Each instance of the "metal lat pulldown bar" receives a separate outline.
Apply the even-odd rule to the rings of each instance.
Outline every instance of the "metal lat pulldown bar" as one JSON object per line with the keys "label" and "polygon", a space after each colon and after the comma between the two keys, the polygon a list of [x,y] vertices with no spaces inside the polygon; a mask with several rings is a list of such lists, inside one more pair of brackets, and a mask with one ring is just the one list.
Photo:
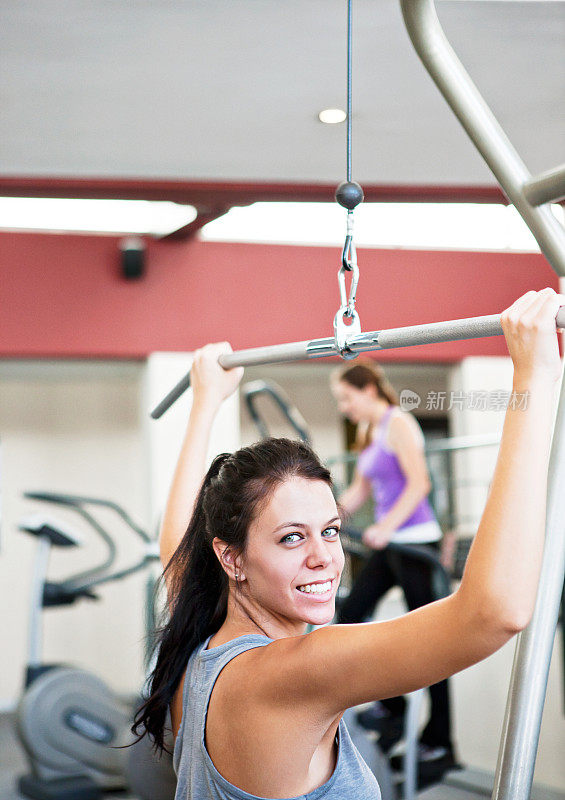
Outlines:
{"label": "metal lat pulldown bar", "polygon": [[[491,315],[362,333],[353,336],[346,342],[349,353],[354,356],[360,353],[443,342],[497,336],[503,333],[499,315]],[[226,369],[230,368],[289,362],[341,355],[333,336],[321,339],[247,349],[220,356],[219,364]],[[150,414],[154,419],[158,419],[190,387],[190,372],[188,372]],[[565,306],[557,313],[556,324],[558,328],[565,328]]]}

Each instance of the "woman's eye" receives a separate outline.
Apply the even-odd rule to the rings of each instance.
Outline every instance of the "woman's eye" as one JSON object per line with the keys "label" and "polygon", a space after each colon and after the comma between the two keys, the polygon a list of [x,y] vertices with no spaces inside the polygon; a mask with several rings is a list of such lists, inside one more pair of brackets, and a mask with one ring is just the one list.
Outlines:
{"label": "woman's eye", "polygon": [[332,527],[328,528],[323,531],[323,535],[327,538],[337,537],[338,536],[340,532],[340,528],[338,527]]}
{"label": "woman's eye", "polygon": [[294,543],[302,538],[301,534],[297,533],[290,533],[285,536],[281,539],[281,543]]}

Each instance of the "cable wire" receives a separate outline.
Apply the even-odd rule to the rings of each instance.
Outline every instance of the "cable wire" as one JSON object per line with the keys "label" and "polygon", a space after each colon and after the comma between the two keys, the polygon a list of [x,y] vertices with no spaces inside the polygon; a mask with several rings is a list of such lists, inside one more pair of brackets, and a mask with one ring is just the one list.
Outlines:
{"label": "cable wire", "polygon": [[348,0],[348,22],[347,45],[347,180],[349,183],[352,179],[352,144],[351,146],[352,132],[352,0]]}

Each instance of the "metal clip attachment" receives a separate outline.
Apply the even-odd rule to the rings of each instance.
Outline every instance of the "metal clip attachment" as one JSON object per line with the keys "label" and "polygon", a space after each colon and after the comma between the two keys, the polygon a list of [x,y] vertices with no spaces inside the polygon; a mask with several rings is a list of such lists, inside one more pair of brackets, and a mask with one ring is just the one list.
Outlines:
{"label": "metal clip attachment", "polygon": [[[350,359],[355,358],[357,354],[350,351],[347,345],[347,340],[352,336],[361,334],[361,328],[360,319],[355,307],[356,294],[359,277],[359,272],[355,246],[353,242],[353,217],[352,212],[348,210],[347,219],[347,228],[346,237],[342,253],[341,266],[338,272],[338,280],[340,295],[340,307],[334,319],[334,340],[336,348],[344,359]],[[346,271],[351,273],[351,284],[348,298],[345,275]]]}
{"label": "metal clip attachment", "polygon": [[[349,360],[354,359],[358,354],[351,351],[348,346],[348,340],[353,336],[361,335],[361,325],[359,315],[355,309],[351,312],[348,306],[346,305],[340,308],[334,318],[334,340],[335,346],[342,358]],[[345,319],[351,320],[347,325]]]}
{"label": "metal clip attachment", "polygon": [[[350,210],[347,214],[347,226],[345,243],[342,251],[341,266],[338,275],[341,307],[347,306],[347,316],[352,316],[355,310],[355,303],[359,274],[356,251],[353,239],[353,215]],[[350,287],[349,298],[347,296],[345,276],[346,271],[351,273],[351,283]]]}

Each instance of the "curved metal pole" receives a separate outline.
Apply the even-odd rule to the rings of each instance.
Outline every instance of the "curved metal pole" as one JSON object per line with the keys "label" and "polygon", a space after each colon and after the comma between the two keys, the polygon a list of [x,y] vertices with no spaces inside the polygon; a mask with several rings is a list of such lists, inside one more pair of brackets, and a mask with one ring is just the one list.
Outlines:
{"label": "curved metal pole", "polygon": [[88,504],[106,508],[113,511],[141,538],[148,543],[154,541],[152,537],[134,521],[128,513],[123,508],[113,501],[87,496],[52,492],[25,492],[24,497],[41,501],[70,506],[74,506]]}
{"label": "curved metal pole", "polygon": [[87,521],[105,543],[109,553],[103,562],[85,571],[69,576],[58,582],[58,586],[65,591],[78,594],[88,588],[121,578],[138,571],[153,559],[158,559],[158,554],[147,550],[142,559],[131,566],[115,572],[109,572],[117,557],[117,548],[114,536],[109,533],[84,507],[85,504],[106,508],[116,513],[127,525],[134,532],[149,546],[156,543],[141,527],[137,525],[125,510],[115,502],[87,496],[50,492],[32,492],[24,492],[24,498],[66,506],[78,514]]}
{"label": "curved metal pole", "polygon": [[61,587],[72,590],[75,584],[91,577],[100,575],[108,571],[113,565],[117,556],[117,547],[113,538],[88,511],[76,502],[69,502],[68,496],[51,493],[25,492],[24,498],[56,503],[67,507],[82,517],[96,532],[106,546],[107,554],[104,560],[93,567],[81,572],[69,576],[59,582]]}
{"label": "curved metal pole", "polygon": [[[546,205],[538,207],[527,201],[525,187],[532,184],[532,177],[451,47],[440,25],[433,0],[400,0],[406,28],[418,55],[432,78],[498,181],[510,201],[516,208],[537,240],[542,251],[558,275],[565,276],[565,230]],[[562,175],[562,167],[555,171]]]}
{"label": "curved metal pole", "polygon": [[548,202],[554,202],[565,199],[565,164],[552,170],[547,171],[527,182],[524,187],[524,192],[528,202],[534,205],[541,205]]}
{"label": "curved metal pole", "polygon": [[257,380],[246,384],[242,388],[242,392],[248,411],[262,438],[268,438],[270,434],[264,419],[259,412],[255,404],[255,399],[260,395],[270,396],[287,421],[292,427],[302,442],[311,446],[311,439],[306,422],[297,408],[293,404],[280,386],[273,381]]}

